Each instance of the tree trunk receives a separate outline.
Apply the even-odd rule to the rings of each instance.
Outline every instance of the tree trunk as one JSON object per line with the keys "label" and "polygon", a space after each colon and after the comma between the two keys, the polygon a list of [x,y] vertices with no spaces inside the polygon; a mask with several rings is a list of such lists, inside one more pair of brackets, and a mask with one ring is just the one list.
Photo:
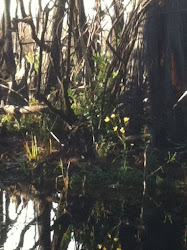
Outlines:
{"label": "tree trunk", "polygon": [[4,0],[4,4],[5,8],[4,13],[4,32],[3,30],[5,42],[4,43],[4,57],[6,69],[8,74],[12,76],[13,80],[14,79],[16,71],[16,67],[14,59],[12,44],[11,24],[10,15],[10,0]]}
{"label": "tree trunk", "polygon": [[147,59],[148,79],[150,86],[150,98],[152,113],[152,118],[153,122],[151,127],[152,131],[153,143],[155,146],[166,145],[168,139],[176,141],[185,140],[187,135],[187,125],[185,112],[186,108],[185,105],[179,107],[173,110],[173,107],[179,97],[183,94],[186,87],[187,76],[186,72],[187,64],[187,37],[184,32],[187,25],[185,20],[187,16],[183,10],[187,8],[187,3],[182,1],[177,1],[163,0],[161,5],[158,1],[153,1],[151,4],[147,15],[145,27],[145,33],[146,53]]}
{"label": "tree trunk", "polygon": [[[4,20],[3,25],[3,37],[4,43],[3,50],[3,54],[2,77],[5,79],[10,78],[12,83],[11,86],[11,87],[15,92],[17,88],[17,85],[15,79],[16,70],[16,66],[14,58],[12,43],[12,35],[10,13],[10,0],[4,0],[4,7],[5,5],[3,16]],[[10,104],[14,104],[16,100],[16,96],[15,93],[11,92],[10,93],[8,97],[8,101]]]}

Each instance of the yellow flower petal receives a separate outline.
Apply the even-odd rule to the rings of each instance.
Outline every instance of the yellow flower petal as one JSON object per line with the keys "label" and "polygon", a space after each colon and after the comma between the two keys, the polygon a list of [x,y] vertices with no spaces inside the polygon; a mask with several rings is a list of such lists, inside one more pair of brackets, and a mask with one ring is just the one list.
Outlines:
{"label": "yellow flower petal", "polygon": [[110,121],[110,118],[107,116],[104,121],[106,122],[106,123]]}
{"label": "yellow flower petal", "polygon": [[118,128],[116,125],[115,127],[113,127],[114,132],[116,132]]}
{"label": "yellow flower petal", "polygon": [[118,240],[118,238],[114,238],[114,241],[117,242]]}
{"label": "yellow flower petal", "polygon": [[120,131],[123,135],[125,132],[124,128],[122,127],[121,126]]}
{"label": "yellow flower petal", "polygon": [[129,122],[130,118],[128,117],[124,117],[124,121],[125,123]]}
{"label": "yellow flower petal", "polygon": [[115,119],[114,118],[116,117],[115,114],[111,114],[111,118]]}
{"label": "yellow flower petal", "polygon": [[100,244],[98,244],[97,247],[98,249],[102,249],[102,245]]}
{"label": "yellow flower petal", "polygon": [[131,143],[130,146],[133,147],[134,147],[134,143]]}
{"label": "yellow flower petal", "polygon": [[106,246],[105,248],[104,246],[103,250],[107,250]]}
{"label": "yellow flower petal", "polygon": [[116,250],[120,250],[122,249],[118,247]]}
{"label": "yellow flower petal", "polygon": [[111,238],[112,237],[111,234],[108,233],[108,238]]}

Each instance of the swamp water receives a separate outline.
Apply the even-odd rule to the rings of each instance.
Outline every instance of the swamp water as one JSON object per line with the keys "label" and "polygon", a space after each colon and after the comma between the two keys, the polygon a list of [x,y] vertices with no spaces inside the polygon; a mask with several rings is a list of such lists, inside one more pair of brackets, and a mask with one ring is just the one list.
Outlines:
{"label": "swamp water", "polygon": [[[146,172],[139,166],[142,162],[126,169],[115,166],[110,166],[105,162],[91,162],[82,161],[76,162],[71,160],[58,167],[54,167],[52,162],[41,164],[31,171],[26,172],[17,164],[10,163],[1,171],[0,214],[0,249],[9,250],[49,249],[56,250],[94,250],[98,249],[109,250],[181,250],[186,249],[187,217],[187,200],[185,176],[186,163],[179,163],[170,159],[166,164]],[[147,169],[152,168],[150,163]]]}

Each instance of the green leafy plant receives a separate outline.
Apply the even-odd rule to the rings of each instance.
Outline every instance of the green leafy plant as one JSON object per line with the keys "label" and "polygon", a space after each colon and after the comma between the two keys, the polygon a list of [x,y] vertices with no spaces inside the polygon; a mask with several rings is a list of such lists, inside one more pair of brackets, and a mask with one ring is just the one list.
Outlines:
{"label": "green leafy plant", "polygon": [[[87,85],[79,86],[78,84],[80,76],[84,70],[83,65],[79,65],[78,72],[75,70],[72,71],[72,78],[75,88],[70,87],[68,90],[68,94],[72,104],[71,106],[75,114],[83,117],[90,122],[93,128],[97,128],[99,121],[101,112],[102,100],[103,94],[105,90],[105,85],[104,83],[108,73],[111,61],[110,55],[108,55],[105,53],[99,54],[101,53],[96,53],[93,57],[93,59],[95,66],[92,76],[91,82],[89,86]],[[111,84],[112,80],[118,75],[118,69],[117,71],[112,72],[107,82],[107,86]]]}
{"label": "green leafy plant", "polygon": [[38,161],[40,159],[39,150],[37,142],[37,140],[36,136],[34,136],[32,135],[31,141],[31,145],[29,145],[29,144],[26,140],[24,143],[24,148],[26,153],[26,157],[27,157],[29,161]]}
{"label": "green leafy plant", "polygon": [[171,152],[168,152],[168,162],[166,163],[174,163],[176,161],[176,157],[177,153],[175,152],[172,156]]}
{"label": "green leafy plant", "polygon": [[31,52],[29,52],[26,56],[27,61],[31,64],[34,64],[34,68],[36,71],[37,72],[38,72],[39,62],[39,53],[38,52],[34,53],[32,50]]}
{"label": "green leafy plant", "polygon": [[44,158],[48,155],[52,154],[53,152],[53,147],[52,140],[53,139],[49,138],[49,141],[40,142],[38,145],[38,141],[37,136],[32,134],[31,137],[31,141],[24,141],[24,147],[27,159],[30,161],[28,162],[38,161],[42,160]]}
{"label": "green leafy plant", "polygon": [[[126,130],[129,123],[130,118],[129,117],[119,118],[121,117],[117,114],[114,114],[114,113],[109,116],[106,116],[104,120],[106,125],[106,136],[105,134],[106,140],[103,139],[103,142],[99,145],[103,147],[103,146],[109,150],[109,145],[113,145],[113,147],[120,142],[120,144],[123,146],[123,150],[121,152],[122,156],[123,154],[124,163],[124,167],[127,168],[126,163],[127,152],[126,137]],[[98,152],[102,149],[99,147],[97,147],[97,152]],[[130,146],[134,146],[133,144]],[[104,141],[105,142],[105,146],[104,143]],[[104,139],[104,134],[103,137]]]}

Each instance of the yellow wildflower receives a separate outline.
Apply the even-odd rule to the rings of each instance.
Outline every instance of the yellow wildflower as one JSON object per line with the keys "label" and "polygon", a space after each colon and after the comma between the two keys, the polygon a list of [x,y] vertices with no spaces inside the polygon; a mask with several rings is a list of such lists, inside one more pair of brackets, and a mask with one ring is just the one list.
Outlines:
{"label": "yellow wildflower", "polygon": [[118,240],[118,238],[114,238],[114,241],[117,242]]}
{"label": "yellow wildflower", "polygon": [[122,249],[118,247],[116,250],[120,250]]}
{"label": "yellow wildflower", "polygon": [[124,117],[124,121],[125,123],[129,122],[130,118],[128,117]]}
{"label": "yellow wildflower", "polygon": [[114,132],[116,132],[118,128],[116,125],[115,127],[113,127]]}
{"label": "yellow wildflower", "polygon": [[106,123],[110,121],[110,118],[107,116],[104,121],[106,122]]}
{"label": "yellow wildflower", "polygon": [[120,131],[123,135],[125,132],[124,127],[121,127],[120,130]]}
{"label": "yellow wildflower", "polygon": [[106,246],[105,248],[104,246],[103,250],[107,250]]}
{"label": "yellow wildflower", "polygon": [[111,234],[108,233],[108,238],[111,238],[112,237]]}
{"label": "yellow wildflower", "polygon": [[102,245],[100,244],[98,244],[97,247],[98,249],[102,249]]}
{"label": "yellow wildflower", "polygon": [[130,146],[133,147],[134,147],[134,143],[131,143]]}
{"label": "yellow wildflower", "polygon": [[113,118],[115,118],[115,114],[111,114],[111,118],[115,119]]}

